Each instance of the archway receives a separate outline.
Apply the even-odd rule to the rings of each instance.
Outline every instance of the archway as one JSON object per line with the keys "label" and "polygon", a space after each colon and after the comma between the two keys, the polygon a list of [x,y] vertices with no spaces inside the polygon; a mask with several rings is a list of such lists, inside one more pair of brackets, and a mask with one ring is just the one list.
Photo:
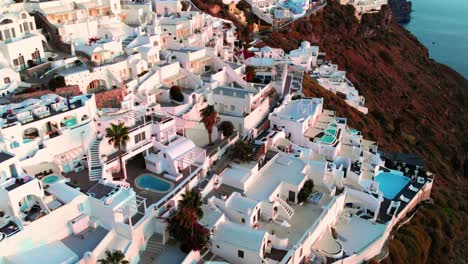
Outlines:
{"label": "archway", "polygon": [[32,128],[28,128],[23,131],[23,143],[27,143],[32,141],[38,137],[39,137],[39,130],[37,128],[31,127]]}
{"label": "archway", "polygon": [[107,86],[105,80],[99,79],[95,79],[88,84],[87,89],[87,93],[94,93],[99,91],[102,90],[106,89]]}

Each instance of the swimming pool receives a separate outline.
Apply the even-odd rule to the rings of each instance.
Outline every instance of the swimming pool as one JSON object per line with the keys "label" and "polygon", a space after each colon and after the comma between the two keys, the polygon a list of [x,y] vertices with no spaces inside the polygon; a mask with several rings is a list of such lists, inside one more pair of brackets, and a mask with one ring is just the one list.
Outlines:
{"label": "swimming pool", "polygon": [[335,138],[334,136],[327,135],[323,135],[325,136],[322,136],[320,140],[321,140],[322,143],[328,144],[332,144],[334,142]]}
{"label": "swimming pool", "polygon": [[44,184],[48,184],[48,185],[52,184],[56,182],[60,179],[60,177],[56,175],[51,175],[44,177],[42,180],[42,181]]}
{"label": "swimming pool", "polygon": [[77,123],[77,121],[75,117],[68,119],[62,122],[68,127],[72,127],[76,125]]}
{"label": "swimming pool", "polygon": [[139,176],[138,176],[135,181],[136,186],[142,189],[145,189],[150,191],[163,193],[168,191],[173,187],[172,183],[160,178],[155,177],[154,175],[148,174],[143,174]]}
{"label": "swimming pool", "polygon": [[305,12],[306,4],[306,0],[283,0],[279,1],[280,4],[281,5],[288,8],[295,14],[301,14]]}
{"label": "swimming pool", "polygon": [[409,178],[403,175],[392,172],[385,172],[382,171],[375,177],[375,181],[379,183],[379,188],[383,193],[384,197],[388,199],[394,199],[397,194],[410,182]]}

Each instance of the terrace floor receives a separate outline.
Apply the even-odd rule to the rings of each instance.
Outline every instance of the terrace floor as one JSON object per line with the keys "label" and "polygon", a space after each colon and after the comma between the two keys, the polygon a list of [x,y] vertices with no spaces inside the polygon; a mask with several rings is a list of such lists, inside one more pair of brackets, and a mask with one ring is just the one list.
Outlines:
{"label": "terrace floor", "polygon": [[[312,204],[307,202],[302,205],[289,204],[294,210],[294,214],[291,219],[287,220],[291,227],[286,227],[278,223],[272,222],[267,222],[263,221],[259,222],[259,228],[265,230],[270,233],[274,233],[276,237],[283,238],[288,238],[291,244],[296,244],[299,240],[304,234],[306,230],[312,226],[323,211],[322,204],[323,199],[319,205]],[[328,198],[324,200],[329,201]]]}
{"label": "terrace floor", "polygon": [[79,258],[83,257],[84,253],[89,251],[93,251],[96,247],[108,233],[108,230],[100,227],[86,231],[81,235],[77,235],[71,234],[60,241],[64,244],[76,254],[77,254]]}
{"label": "terrace floor", "polygon": [[233,192],[237,192],[241,194],[243,193],[243,191],[234,187],[225,184],[221,184],[220,188],[214,189],[205,197],[205,203],[210,197],[214,196],[220,199],[224,200],[223,197],[229,197]]}
{"label": "terrace floor", "polygon": [[337,233],[338,239],[337,239],[343,246],[344,251],[347,255],[351,255],[357,252],[361,252],[377,239],[382,236],[385,232],[387,226],[383,224],[377,224],[367,220],[365,220],[357,216],[353,216],[348,220],[340,220],[336,223],[335,228]]}
{"label": "terrace floor", "polygon": [[145,250],[140,253],[140,263],[150,264],[163,263],[181,263],[185,258],[187,254],[181,251],[179,247],[178,243],[173,240],[169,240],[166,244],[162,244],[162,236],[158,234],[154,234],[149,239]]}
{"label": "terrace floor", "polygon": [[[421,168],[418,164],[419,168],[415,165],[405,164],[400,161],[394,161],[387,159],[385,161],[386,166],[388,169],[397,170],[403,172],[404,176],[411,178],[412,177],[407,175],[416,175],[416,177],[420,177],[424,178],[424,183],[419,183],[416,181],[412,181],[405,186],[395,197],[393,200],[401,202],[401,205],[397,213],[403,210],[407,204],[407,203],[400,201],[399,197],[402,195],[410,200],[411,200],[416,196],[417,192],[411,191],[409,188],[410,184],[417,189],[420,190],[430,177],[426,176],[426,169]],[[378,220],[381,224],[389,221],[392,217],[391,215],[387,214],[387,210],[392,200],[385,198],[379,211]]]}
{"label": "terrace floor", "polygon": [[[146,169],[145,163],[144,159],[142,155],[138,155],[133,158],[127,161],[126,167],[127,175],[127,181],[131,186],[136,193],[138,195],[146,199],[146,206],[148,207],[153,204],[159,201],[164,197],[174,188],[180,184],[184,179],[190,175],[190,170],[187,168],[180,172],[185,176],[183,178],[175,182],[168,179],[164,178],[162,174],[156,174]],[[138,188],[135,184],[136,178],[143,174],[150,174],[156,177],[172,182],[174,185],[166,192],[162,193],[158,193]],[[64,176],[70,179],[73,186],[80,187],[80,189],[83,193],[86,193],[98,183],[97,181],[89,181],[89,170],[84,170],[79,172],[73,172],[64,174]],[[191,168],[193,172],[197,167],[193,166]]]}

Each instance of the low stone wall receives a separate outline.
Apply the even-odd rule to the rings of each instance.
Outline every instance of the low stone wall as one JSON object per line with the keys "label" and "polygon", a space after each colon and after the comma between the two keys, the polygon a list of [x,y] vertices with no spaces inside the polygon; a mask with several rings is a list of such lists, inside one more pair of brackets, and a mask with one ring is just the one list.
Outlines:
{"label": "low stone wall", "polygon": [[79,87],[80,86],[74,85],[70,86],[67,86],[59,88],[56,89],[55,92],[50,90],[42,90],[26,93],[15,95],[13,95],[12,100],[13,103],[18,103],[31,98],[39,98],[44,95],[49,94],[56,94],[64,97],[80,95],[81,93]]}
{"label": "low stone wall", "polygon": [[64,97],[70,96],[74,96],[81,95],[82,93],[78,85],[69,85],[71,86],[67,86],[59,88],[56,89],[55,92],[57,94]]}
{"label": "low stone wall", "polygon": [[116,108],[120,107],[120,103],[123,101],[124,95],[123,89],[117,88],[115,88],[115,89],[103,91],[98,93],[95,93],[95,99],[97,108]]}

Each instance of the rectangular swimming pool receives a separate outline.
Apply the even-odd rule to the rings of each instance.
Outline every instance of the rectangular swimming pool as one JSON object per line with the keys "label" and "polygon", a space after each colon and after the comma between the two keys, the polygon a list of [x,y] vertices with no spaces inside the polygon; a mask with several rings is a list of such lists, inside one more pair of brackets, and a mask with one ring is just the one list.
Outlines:
{"label": "rectangular swimming pool", "polygon": [[410,182],[409,178],[399,174],[392,172],[381,172],[375,177],[375,181],[379,183],[379,188],[383,193],[384,197],[391,200],[394,199],[397,194]]}

